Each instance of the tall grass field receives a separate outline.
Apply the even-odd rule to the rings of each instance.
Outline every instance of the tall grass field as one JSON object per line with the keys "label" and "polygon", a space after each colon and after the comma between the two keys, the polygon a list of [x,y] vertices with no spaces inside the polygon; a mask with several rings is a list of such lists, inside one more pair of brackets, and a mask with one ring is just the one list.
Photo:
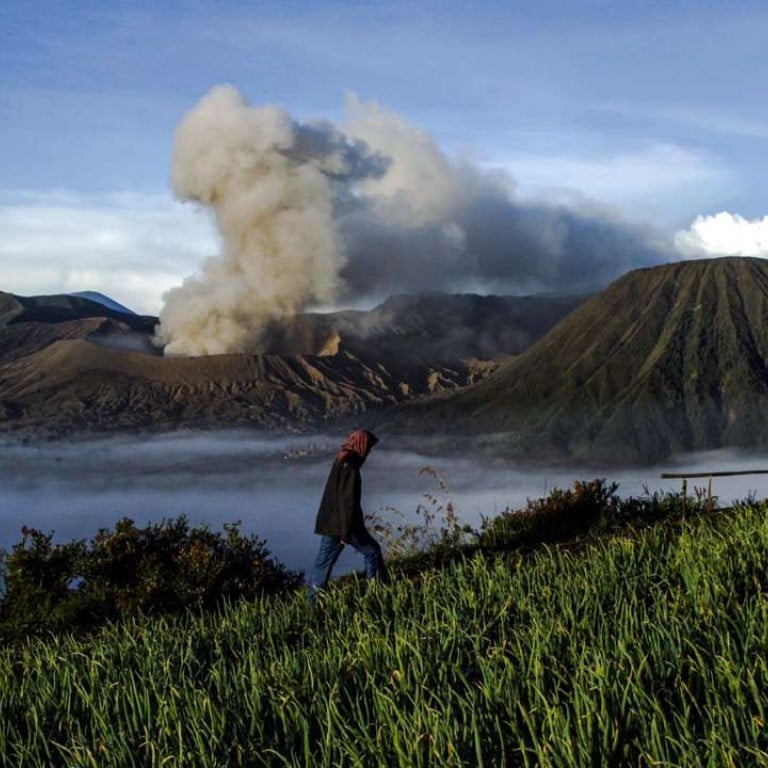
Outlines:
{"label": "tall grass field", "polygon": [[328,590],[313,608],[303,593],[228,606],[213,614],[136,620],[110,626],[89,638],[50,637],[0,652],[0,765],[21,768],[57,766],[206,766],[360,766],[712,766],[768,766],[768,515],[764,505],[747,504],[723,513],[621,534],[578,549],[543,548],[530,555],[477,555],[440,570],[365,590],[354,583]]}

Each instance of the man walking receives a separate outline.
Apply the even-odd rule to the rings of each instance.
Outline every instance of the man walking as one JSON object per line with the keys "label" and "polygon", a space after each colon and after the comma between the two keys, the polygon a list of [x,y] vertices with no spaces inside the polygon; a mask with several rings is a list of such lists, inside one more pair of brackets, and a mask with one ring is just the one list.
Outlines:
{"label": "man walking", "polygon": [[357,430],[350,434],[337,453],[329,474],[316,519],[315,533],[322,537],[310,581],[310,594],[313,598],[318,589],[324,588],[330,578],[332,568],[344,547],[348,544],[354,547],[365,559],[366,577],[386,581],[386,573],[380,546],[365,528],[361,500],[361,481],[360,470],[372,448],[379,441],[374,434],[366,430]]}

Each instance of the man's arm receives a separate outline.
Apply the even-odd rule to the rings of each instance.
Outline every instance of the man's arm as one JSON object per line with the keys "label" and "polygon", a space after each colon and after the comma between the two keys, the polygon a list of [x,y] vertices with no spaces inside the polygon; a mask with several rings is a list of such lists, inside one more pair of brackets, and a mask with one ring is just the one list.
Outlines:
{"label": "man's arm", "polygon": [[339,477],[339,483],[337,488],[338,498],[338,507],[343,524],[341,538],[343,544],[347,543],[355,526],[356,518],[362,512],[358,510],[360,497],[359,484],[359,471],[351,465],[345,462],[340,468]]}

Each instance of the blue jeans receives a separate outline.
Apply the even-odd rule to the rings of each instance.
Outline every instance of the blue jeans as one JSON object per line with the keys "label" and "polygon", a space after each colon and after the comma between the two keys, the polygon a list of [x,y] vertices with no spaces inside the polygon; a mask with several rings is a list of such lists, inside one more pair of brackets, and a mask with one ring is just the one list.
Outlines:
{"label": "blue jeans", "polygon": [[[329,580],[333,566],[344,548],[341,537],[337,536],[322,535],[319,549],[310,578],[310,594],[314,595],[317,590],[325,587]],[[386,582],[387,578],[380,546],[364,528],[362,531],[350,534],[346,541],[365,557],[366,577]]]}

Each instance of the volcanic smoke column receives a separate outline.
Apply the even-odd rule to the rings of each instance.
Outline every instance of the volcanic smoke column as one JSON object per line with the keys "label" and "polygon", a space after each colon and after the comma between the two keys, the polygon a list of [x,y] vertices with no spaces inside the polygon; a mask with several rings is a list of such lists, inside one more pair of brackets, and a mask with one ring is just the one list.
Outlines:
{"label": "volcanic smoke column", "polygon": [[172,185],[177,198],[205,205],[214,213],[221,239],[221,252],[166,295],[155,340],[169,354],[195,355],[264,350],[271,321],[292,316],[312,305],[326,305],[340,298],[372,301],[394,293],[431,290],[509,293],[592,291],[631,268],[666,261],[669,250],[655,236],[588,205],[581,208],[518,199],[508,172],[450,159],[431,136],[374,102],[363,103],[351,95],[343,133],[328,122],[299,123],[275,106],[251,108],[232,86],[218,86],[202,99],[177,129],[172,165]]}
{"label": "volcanic smoke column", "polygon": [[167,354],[202,355],[258,349],[260,337],[271,320],[290,316],[310,305],[334,300],[345,260],[336,220],[337,209],[354,196],[355,181],[383,174],[387,163],[360,142],[351,142],[328,123],[299,124],[277,106],[251,108],[232,86],[217,86],[186,116],[176,132],[171,177],[173,190],[178,199],[198,202],[212,209],[221,238],[222,252],[204,263],[200,271],[166,294],[155,339]]}

